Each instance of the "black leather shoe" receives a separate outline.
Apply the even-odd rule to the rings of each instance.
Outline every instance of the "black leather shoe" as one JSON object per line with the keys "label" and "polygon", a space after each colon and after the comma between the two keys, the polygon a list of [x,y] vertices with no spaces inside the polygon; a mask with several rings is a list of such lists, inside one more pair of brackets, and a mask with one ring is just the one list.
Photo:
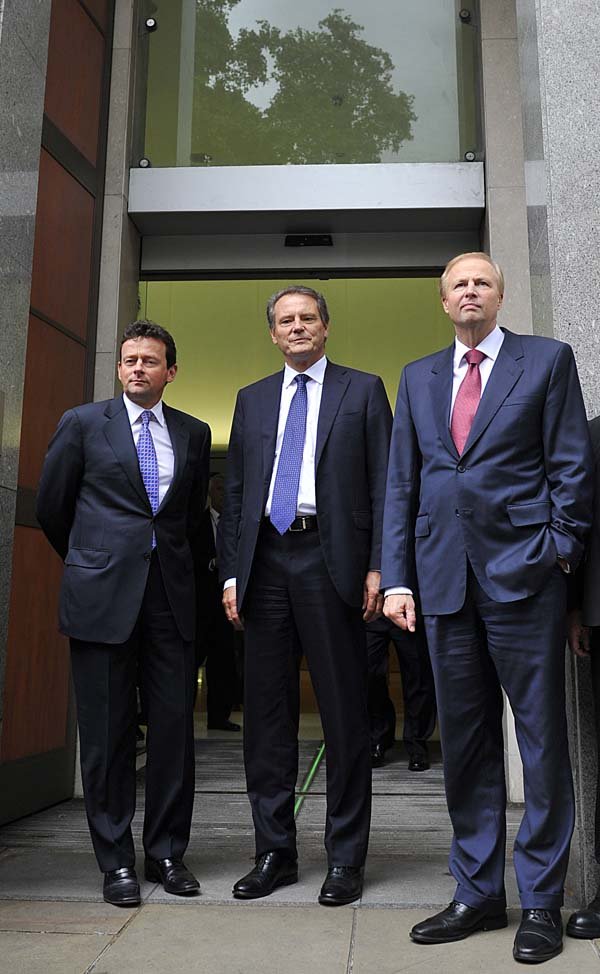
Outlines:
{"label": "black leather shoe", "polygon": [[136,873],[133,868],[124,867],[104,873],[103,895],[104,901],[113,905],[123,907],[131,907],[141,905],[140,889]]}
{"label": "black leather shoe", "polygon": [[254,868],[247,874],[234,884],[232,892],[235,898],[244,899],[260,898],[269,895],[276,889],[282,886],[294,884],[298,881],[298,871],[297,860],[289,858],[274,849],[259,857]]}
{"label": "black leather shoe", "polygon": [[430,769],[430,765],[428,760],[423,758],[419,758],[411,757],[408,764],[408,770],[412,772],[422,772],[426,771]]}
{"label": "black leather shoe", "polygon": [[600,896],[596,896],[585,909],[574,912],[569,919],[567,924],[566,931],[568,936],[578,939],[595,939],[600,938]]}
{"label": "black leather shoe", "polygon": [[322,905],[333,906],[344,905],[359,899],[362,894],[364,871],[362,867],[348,866],[330,866],[323,884],[317,901]]}
{"label": "black leather shoe", "polygon": [[200,884],[191,872],[186,868],[181,860],[167,858],[159,860],[147,859],[145,861],[145,877],[149,882],[161,883],[166,892],[176,895],[188,896],[199,892]]}
{"label": "black leather shoe", "polygon": [[558,955],[562,950],[562,922],[560,910],[532,909],[522,910],[522,919],[515,938],[513,950],[513,956],[516,961],[527,963],[540,963],[548,960]]}
{"label": "black leather shoe", "polygon": [[385,757],[385,750],[381,744],[377,744],[372,746],[371,753],[371,759],[372,767],[380,767],[384,765]]}
{"label": "black leather shoe", "polygon": [[220,730],[233,732],[237,732],[241,730],[241,725],[240,725],[229,720],[223,720],[225,721],[213,722],[207,723],[207,730]]}
{"label": "black leather shoe", "polygon": [[410,932],[411,939],[416,943],[429,944],[447,943],[461,940],[478,931],[485,931],[494,930],[506,927],[508,922],[505,910],[492,914],[484,910],[468,906],[454,900],[443,911],[415,925]]}

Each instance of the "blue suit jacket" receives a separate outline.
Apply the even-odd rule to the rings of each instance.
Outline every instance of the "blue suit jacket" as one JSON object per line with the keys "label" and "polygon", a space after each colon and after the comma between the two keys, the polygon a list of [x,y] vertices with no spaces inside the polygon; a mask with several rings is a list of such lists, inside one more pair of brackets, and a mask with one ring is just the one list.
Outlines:
{"label": "blue suit jacket", "polygon": [[[319,412],[315,463],[316,497],[320,540],[325,561],[332,581],[342,599],[351,605],[361,606],[364,579],[368,570],[381,570],[381,537],[391,411],[382,381],[376,376],[329,362],[326,369]],[[220,580],[236,577],[238,610],[242,606],[251,570],[261,521],[263,517],[273,468],[283,375],[281,371],[241,390],[238,395],[230,437],[224,507],[218,530],[218,559]]]}
{"label": "blue suit jacket", "polygon": [[154,518],[141,476],[129,418],[121,395],[113,400],[82,405],[67,411],[61,419],[46,456],[38,493],[37,516],[44,533],[65,563],[60,602],[60,630],[77,640],[115,644],[124,642],[131,635],[139,613],[148,577],[153,529],[157,540],[157,552],[169,603],[182,638],[191,642],[195,634],[195,585],[192,553],[206,500],[210,446],[210,428],[204,423],[163,403],[164,415],[171,439],[175,460],[173,480]]}
{"label": "blue suit jacket", "polygon": [[503,328],[505,337],[482,397],[463,454],[459,457],[449,430],[454,346],[408,365],[402,373],[393,428],[385,505],[382,586],[418,585],[424,614],[450,614],[462,608],[466,591],[467,557],[481,586],[494,601],[511,602],[534,594],[543,586],[561,554],[574,569],[580,559],[591,519],[592,488],[590,443],[584,407],[572,349],[564,343],[542,337],[517,335]]}

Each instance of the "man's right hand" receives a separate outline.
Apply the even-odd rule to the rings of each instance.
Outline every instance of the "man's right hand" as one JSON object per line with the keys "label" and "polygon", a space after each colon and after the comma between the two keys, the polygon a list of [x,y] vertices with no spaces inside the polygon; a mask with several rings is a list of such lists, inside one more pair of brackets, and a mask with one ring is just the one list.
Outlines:
{"label": "man's right hand", "polygon": [[581,612],[578,608],[569,612],[567,619],[567,636],[570,649],[577,656],[585,658],[590,652],[590,633],[589,628],[583,625]]}
{"label": "man's right hand", "polygon": [[400,628],[412,632],[416,631],[416,618],[415,603],[413,597],[407,594],[394,594],[386,596],[383,606],[383,615]]}
{"label": "man's right hand", "polygon": [[233,585],[226,588],[223,593],[222,602],[226,616],[236,630],[243,630],[243,622],[237,611],[236,586]]}

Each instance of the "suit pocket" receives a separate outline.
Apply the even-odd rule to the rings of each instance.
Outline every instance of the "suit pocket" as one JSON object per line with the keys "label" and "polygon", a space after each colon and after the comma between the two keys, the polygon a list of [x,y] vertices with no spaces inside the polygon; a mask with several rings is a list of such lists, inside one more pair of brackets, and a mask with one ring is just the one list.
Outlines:
{"label": "suit pocket", "polygon": [[111,553],[107,550],[83,548],[70,548],[65,559],[65,565],[89,569],[100,569],[106,567]]}
{"label": "suit pocket", "polygon": [[427,537],[430,533],[429,517],[428,514],[422,514],[417,516],[415,524],[415,537]]}
{"label": "suit pocket", "polygon": [[537,501],[518,504],[507,505],[507,512],[512,525],[516,527],[548,523],[551,521],[551,509],[549,501]]}
{"label": "suit pocket", "polygon": [[370,530],[372,526],[372,515],[368,512],[353,512],[352,516],[355,527],[362,530]]}

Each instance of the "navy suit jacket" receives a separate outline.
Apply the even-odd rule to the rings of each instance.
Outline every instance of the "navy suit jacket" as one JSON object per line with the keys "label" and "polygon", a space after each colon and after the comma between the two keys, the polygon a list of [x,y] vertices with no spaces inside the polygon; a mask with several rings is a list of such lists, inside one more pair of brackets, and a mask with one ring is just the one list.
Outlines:
{"label": "navy suit jacket", "polygon": [[[368,570],[381,570],[381,537],[388,449],[391,424],[391,411],[382,381],[376,376],[329,362],[325,374],[318,421],[315,464],[316,498],[320,541],[326,565],[334,586],[343,600],[354,607],[362,604],[364,579]],[[273,470],[283,375],[281,371],[239,391],[237,398],[229,446],[224,508],[219,524],[218,541],[219,575],[222,581],[235,576],[237,580],[237,606],[241,609],[247,587]]]}
{"label": "navy suit jacket", "polygon": [[164,414],[174,453],[174,475],[170,486],[154,518],[141,476],[129,418],[121,395],[113,400],[82,405],[67,411],[61,419],[46,456],[38,492],[37,515],[41,527],[65,564],[60,601],[60,631],[78,640],[117,644],[129,639],[140,611],[149,569],[153,528],[156,536],[158,557],[169,603],[182,638],[190,642],[195,636],[195,584],[191,547],[195,542],[206,499],[210,446],[210,428],[204,423],[163,403]]}
{"label": "navy suit jacket", "polygon": [[505,338],[485,388],[463,454],[459,456],[449,431],[454,346],[407,365],[401,377],[392,436],[385,507],[382,587],[418,585],[424,614],[448,614],[460,611],[466,597],[467,558],[481,586],[495,602],[512,602],[540,591],[561,554],[575,569],[581,557],[591,518],[592,489],[590,444],[584,407],[572,348],[551,338],[518,335],[503,328]]}

